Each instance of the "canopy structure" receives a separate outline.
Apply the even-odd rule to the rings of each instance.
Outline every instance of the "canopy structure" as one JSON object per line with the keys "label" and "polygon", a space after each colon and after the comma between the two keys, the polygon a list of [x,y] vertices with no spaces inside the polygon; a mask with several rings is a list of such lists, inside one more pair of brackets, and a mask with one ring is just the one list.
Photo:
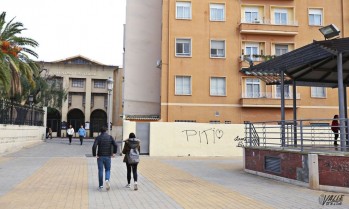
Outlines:
{"label": "canopy structure", "polygon": [[[339,117],[342,119],[347,118],[346,88],[349,84],[349,38],[338,38],[340,39],[335,39],[320,41],[314,41],[312,43],[270,60],[248,68],[241,70],[244,74],[256,76],[270,85],[275,84],[281,85],[281,121],[285,121],[285,113],[284,108],[285,104],[284,89],[284,84],[293,84],[294,98],[293,97],[294,120],[296,121],[297,117],[296,112],[296,86],[313,86],[338,88],[339,108]],[[345,144],[345,140],[346,132],[344,124],[340,128],[341,146],[344,150]],[[297,131],[295,123],[295,133]],[[295,135],[295,141],[297,138]]]}
{"label": "canopy structure", "polygon": [[336,39],[321,41],[315,41],[312,43],[277,57],[273,59],[242,70],[243,73],[254,75],[265,81],[268,84],[281,84],[281,72],[284,72],[285,76],[284,79],[285,83],[292,83],[292,81],[297,81],[297,86],[313,86],[334,87],[338,87],[337,58],[338,53],[342,53],[343,84],[349,84],[349,38],[342,38],[340,39]]}

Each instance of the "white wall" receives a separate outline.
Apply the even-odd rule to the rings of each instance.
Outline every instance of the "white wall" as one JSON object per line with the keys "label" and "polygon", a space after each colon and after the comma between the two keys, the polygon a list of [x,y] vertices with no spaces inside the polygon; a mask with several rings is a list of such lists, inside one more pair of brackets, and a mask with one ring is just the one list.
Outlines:
{"label": "white wall", "polygon": [[29,126],[10,125],[6,125],[0,124],[0,155],[9,153],[17,151],[23,148],[24,147],[32,145],[36,143],[42,142],[45,138],[45,134],[46,130],[45,127]]}
{"label": "white wall", "polygon": [[125,74],[123,100],[124,102],[124,115],[160,115],[160,76],[161,70],[156,67],[156,62],[161,59],[161,40],[162,6],[162,0],[128,0],[126,7],[126,16],[125,35],[124,39],[125,45],[124,69]]}

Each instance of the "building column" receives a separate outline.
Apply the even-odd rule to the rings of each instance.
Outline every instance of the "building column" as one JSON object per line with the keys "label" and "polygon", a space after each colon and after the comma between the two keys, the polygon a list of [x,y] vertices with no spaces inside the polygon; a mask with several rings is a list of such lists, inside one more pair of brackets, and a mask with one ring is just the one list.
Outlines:
{"label": "building column", "polygon": [[[85,95],[85,122],[87,121],[91,123],[90,119],[91,111],[91,99],[92,83],[92,79],[90,78],[86,78],[86,82]],[[90,132],[90,130],[87,130],[87,136],[89,136]]]}
{"label": "building column", "polygon": [[[67,123],[67,114],[69,109],[68,102],[69,98],[67,98],[67,100],[63,101],[62,106],[62,110],[61,115],[62,113],[61,117],[62,115],[62,121],[66,121]],[[68,95],[69,93],[69,77],[63,77],[63,87],[68,87]],[[69,95],[67,96],[69,97]]]}

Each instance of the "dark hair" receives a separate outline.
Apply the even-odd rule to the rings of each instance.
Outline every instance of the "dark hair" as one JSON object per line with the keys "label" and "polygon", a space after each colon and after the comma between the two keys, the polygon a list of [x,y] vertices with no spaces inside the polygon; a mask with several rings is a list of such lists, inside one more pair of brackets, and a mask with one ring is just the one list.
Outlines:
{"label": "dark hair", "polygon": [[134,133],[130,133],[129,136],[129,138],[136,138],[135,134]]}
{"label": "dark hair", "polygon": [[101,126],[100,132],[103,133],[107,131],[107,129],[104,125],[102,128]]}

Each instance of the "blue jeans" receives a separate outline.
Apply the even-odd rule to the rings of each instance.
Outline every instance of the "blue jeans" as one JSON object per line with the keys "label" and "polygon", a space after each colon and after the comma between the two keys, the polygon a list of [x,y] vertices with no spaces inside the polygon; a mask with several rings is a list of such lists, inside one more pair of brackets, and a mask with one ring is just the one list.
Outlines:
{"label": "blue jeans", "polygon": [[109,156],[99,156],[99,158],[97,158],[98,169],[99,183],[99,187],[103,186],[103,168],[105,168],[105,180],[109,180],[110,178],[111,161],[111,157]]}

